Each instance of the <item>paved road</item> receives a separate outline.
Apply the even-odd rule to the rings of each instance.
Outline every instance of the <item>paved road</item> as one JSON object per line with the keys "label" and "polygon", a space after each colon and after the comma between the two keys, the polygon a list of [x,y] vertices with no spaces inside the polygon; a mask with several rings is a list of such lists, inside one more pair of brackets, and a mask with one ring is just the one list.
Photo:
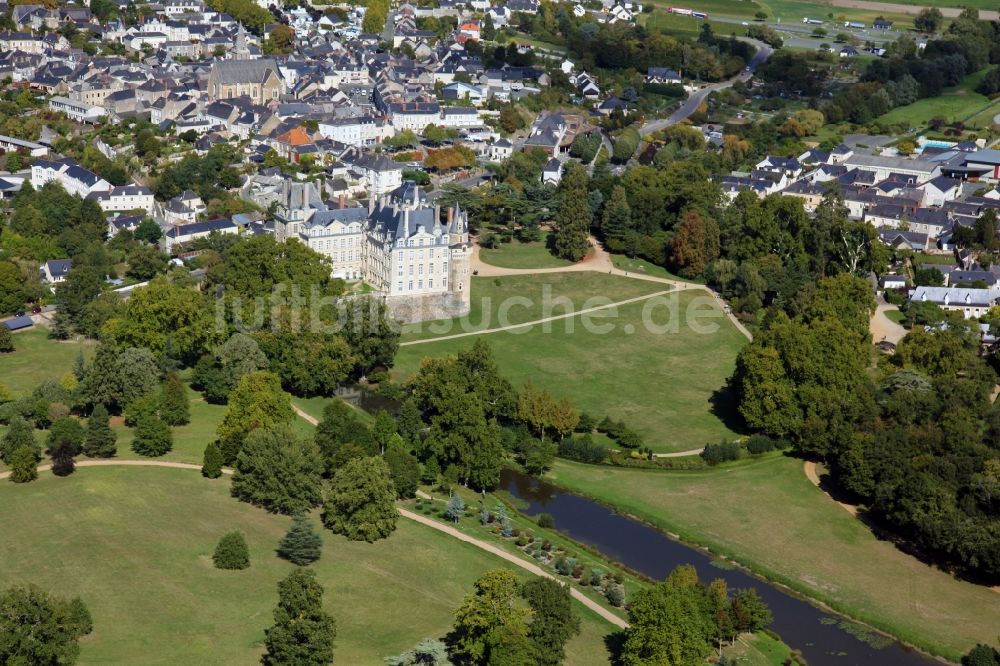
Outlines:
{"label": "paved road", "polygon": [[726,81],[708,85],[691,94],[685,102],[667,118],[655,120],[647,123],[639,130],[640,136],[644,137],[686,120],[689,116],[693,114],[702,103],[712,92],[730,87],[738,81],[746,81],[751,78],[756,68],[770,57],[774,49],[762,42],[747,39],[757,48],[757,52],[748,66],[750,71],[745,71]]}

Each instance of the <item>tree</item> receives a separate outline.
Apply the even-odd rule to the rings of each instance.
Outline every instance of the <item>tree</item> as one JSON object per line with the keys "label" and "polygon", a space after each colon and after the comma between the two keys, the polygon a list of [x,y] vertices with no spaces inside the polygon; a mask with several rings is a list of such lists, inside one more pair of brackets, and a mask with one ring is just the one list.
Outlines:
{"label": "tree", "polygon": [[233,496],[243,501],[260,506],[271,512],[292,515],[306,511],[322,502],[322,460],[316,444],[298,435],[286,424],[279,424],[266,428],[253,430],[246,437],[245,442],[236,460],[231,492]]}
{"label": "tree", "polygon": [[223,461],[221,452],[217,443],[213,441],[206,446],[203,456],[203,463],[201,471],[202,475],[211,479],[219,478],[222,474]]}
{"label": "tree", "polygon": [[464,514],[466,506],[461,496],[457,494],[453,494],[449,499],[446,511],[448,518],[454,522],[458,522]]}
{"label": "tree", "polygon": [[171,429],[158,415],[151,413],[143,413],[136,422],[134,437],[131,447],[133,451],[143,456],[156,457],[164,455],[172,449],[173,440]]}
{"label": "tree", "polygon": [[352,540],[364,540],[370,542],[386,537],[395,530],[398,516],[395,506],[396,493],[386,461],[377,457],[350,460],[334,474],[330,490],[324,505],[323,521],[327,528]]}
{"label": "tree", "polygon": [[280,543],[277,552],[283,558],[299,566],[304,566],[316,561],[321,557],[322,538],[314,529],[310,520],[303,514],[296,514],[293,518],[292,525]]}
{"label": "tree", "polygon": [[572,162],[567,165],[565,174],[558,187],[559,211],[555,220],[557,227],[554,244],[556,255],[574,261],[582,259],[589,250],[588,234],[592,217],[587,201],[588,187],[588,177],[585,168],[578,163]]}
{"label": "tree", "polygon": [[1000,651],[988,645],[982,644],[977,644],[967,655],[963,656],[961,662],[963,666],[1000,666]]}
{"label": "tree", "polygon": [[425,425],[420,411],[412,397],[405,400],[402,404],[397,414],[396,421],[396,427],[399,434],[403,439],[404,443],[409,447],[416,448],[420,441],[420,437]]}
{"label": "tree", "polygon": [[282,389],[280,379],[272,373],[263,371],[255,371],[243,376],[239,381],[229,397],[227,410],[217,430],[225,464],[234,464],[245,439],[252,431],[290,422],[294,417],[289,395]]}
{"label": "tree", "polygon": [[86,425],[83,441],[83,453],[89,457],[106,458],[113,457],[117,452],[117,436],[111,427],[109,414],[104,404],[98,404],[92,411]]}
{"label": "tree", "polygon": [[354,444],[361,448],[362,452],[369,455],[374,454],[376,450],[373,438],[367,426],[361,422],[353,408],[342,400],[336,399],[324,406],[323,417],[315,432],[315,441],[327,463],[327,470],[332,474],[335,468],[333,462],[341,448],[346,444]]}
{"label": "tree", "polygon": [[419,483],[420,473],[419,463],[416,458],[404,450],[401,438],[394,433],[395,441],[390,443],[383,457],[388,466],[398,499],[414,498]]}
{"label": "tree", "polygon": [[395,656],[385,658],[385,666],[452,666],[452,662],[448,659],[447,645],[437,639],[424,639],[412,649]]}
{"label": "tree", "polygon": [[123,410],[134,401],[153,392],[158,387],[160,371],[155,358],[148,349],[128,348],[122,349],[112,342],[103,342],[97,346],[93,360],[87,369],[86,375],[78,387],[81,397],[86,404],[92,405],[103,404],[110,410]]}
{"label": "tree", "polygon": [[36,459],[40,456],[40,449],[35,438],[33,425],[20,414],[16,413],[11,417],[7,431],[0,440],[0,460],[9,465],[12,465],[12,456],[15,451],[22,447],[28,448]]}
{"label": "tree", "polygon": [[[12,314],[24,305],[27,295],[25,291],[24,276],[16,263],[9,261],[1,261],[0,266],[0,314]],[[4,340],[10,341],[8,329],[6,335],[0,330],[0,350],[3,350],[2,344]]]}
{"label": "tree", "polygon": [[631,212],[625,190],[622,186],[617,185],[612,189],[611,196],[604,207],[601,223],[601,231],[609,245],[610,249],[622,249],[629,235],[632,231],[632,225]]}
{"label": "tree", "polygon": [[158,242],[162,236],[162,232],[158,224],[151,218],[145,217],[136,228],[133,234],[134,238],[141,241],[152,244]]}
{"label": "tree", "polygon": [[66,417],[57,420],[51,425],[47,441],[48,451],[53,460],[52,469],[53,473],[58,476],[67,476],[73,472],[75,467],[73,458],[81,451],[84,435],[83,428],[77,419],[70,417]]}
{"label": "tree", "polygon": [[26,446],[20,446],[11,453],[9,463],[11,470],[10,480],[15,483],[23,483],[33,481],[38,477],[36,456],[32,449]]}
{"label": "tree", "polygon": [[58,666],[75,663],[79,653],[78,638],[90,632],[89,613],[81,601],[66,602],[32,585],[10,587],[0,597],[0,663],[37,666]]}
{"label": "tree", "polygon": [[189,422],[189,405],[186,387],[181,379],[180,374],[175,371],[169,373],[161,389],[159,400],[159,413],[164,422],[171,426],[183,425]]}
{"label": "tree", "polygon": [[701,276],[707,267],[720,256],[720,234],[718,225],[713,219],[704,217],[696,211],[689,211],[671,242],[671,262],[681,275],[691,278]]}
{"label": "tree", "polygon": [[252,372],[260,370],[267,370],[269,366],[269,360],[252,336],[242,333],[235,333],[215,350],[215,357],[218,362],[224,380],[230,389],[234,388],[242,377]]}
{"label": "tree", "polygon": [[5,325],[0,325],[0,353],[13,353],[16,349],[13,338],[9,328]]}
{"label": "tree", "polygon": [[213,554],[213,561],[216,568],[228,570],[242,570],[250,567],[249,550],[243,533],[239,531],[231,531],[223,536],[218,543]]}
{"label": "tree", "polygon": [[278,53],[287,53],[294,49],[296,38],[295,32],[291,27],[284,25],[279,25],[270,31],[269,40]]}
{"label": "tree", "polygon": [[517,578],[511,571],[504,569],[490,569],[475,582],[475,593],[466,597],[456,614],[455,626],[446,638],[454,658],[461,663],[488,664],[494,663],[493,659],[502,657],[506,651],[503,643],[515,637],[527,638],[529,610],[515,603],[519,588]]}
{"label": "tree", "polygon": [[940,28],[943,22],[943,13],[936,7],[929,7],[920,10],[914,20],[914,27],[919,31],[932,34],[937,32]]}
{"label": "tree", "polygon": [[580,619],[573,610],[569,587],[549,578],[537,577],[526,582],[522,589],[522,593],[533,613],[528,635],[534,645],[536,663],[542,666],[559,666],[565,658],[565,644],[574,636],[580,632]]}
{"label": "tree", "polygon": [[730,608],[735,629],[742,632],[755,632],[767,627],[772,622],[772,614],[770,610],[760,597],[755,587],[736,591]]}
{"label": "tree", "polygon": [[323,588],[315,579],[315,574],[311,569],[298,568],[278,583],[279,601],[274,612],[274,625],[265,630],[265,643],[266,651],[262,659],[263,666],[323,666],[333,661],[333,645],[336,634],[336,625],[334,619],[322,609]]}

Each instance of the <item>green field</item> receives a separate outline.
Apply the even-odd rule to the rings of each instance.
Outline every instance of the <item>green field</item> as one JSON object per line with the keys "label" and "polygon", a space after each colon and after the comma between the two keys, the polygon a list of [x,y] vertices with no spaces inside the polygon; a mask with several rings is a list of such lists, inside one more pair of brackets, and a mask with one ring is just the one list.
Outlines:
{"label": "green field", "polygon": [[828,498],[804,476],[801,460],[781,456],[748,461],[718,469],[694,472],[635,471],[557,461],[551,477],[566,488],[591,496],[736,560],[855,617],[956,661],[977,642],[995,642],[1000,612],[1000,595],[990,589],[961,581],[898,550],[891,542],[878,539],[863,523]]}
{"label": "green field", "polygon": [[0,383],[6,386],[16,396],[27,394],[44,380],[51,379],[59,381],[65,373],[71,371],[73,364],[81,350],[88,356],[95,343],[91,341],[56,341],[48,338],[48,329],[41,326],[13,335],[16,351],[8,354],[0,354]]}
{"label": "green field", "polygon": [[[518,387],[528,380],[558,397],[566,397],[579,409],[599,419],[606,415],[623,420],[645,438],[645,444],[655,451],[679,451],[698,447],[735,435],[712,410],[712,394],[723,387],[734,366],[735,356],[746,340],[719,311],[717,305],[700,290],[680,291],[670,297],[678,304],[673,321],[678,322],[677,330],[661,334],[642,324],[646,301],[616,307],[617,318],[594,321],[614,328],[606,334],[587,331],[578,318],[552,322],[548,332],[541,325],[484,335],[492,347],[502,372]],[[395,371],[397,378],[405,378],[415,373],[422,358],[443,356],[471,346],[476,336],[403,346],[397,356]],[[580,278],[592,286],[601,281],[613,280],[615,300],[628,299],[627,288],[660,287],[664,285],[599,274],[561,274],[559,286],[552,294],[577,293],[583,288]],[[705,299],[699,310],[716,316],[702,321],[719,325],[714,333],[699,334],[688,327],[689,306],[699,297]],[[558,276],[503,278],[506,287],[528,296]],[[652,308],[652,320],[658,324],[667,322],[665,307]],[[473,301],[478,301],[480,281],[473,284]]]}
{"label": "green field", "polygon": [[[293,568],[272,552],[291,521],[229,498],[227,480],[208,481],[192,470],[113,468],[86,468],[63,480],[46,473],[32,484],[0,484],[5,532],[19,537],[0,540],[0,586],[31,582],[65,596],[81,595],[94,616],[95,632],[82,641],[81,664],[114,663],[173,664],[246,664],[256,662],[276,598],[275,583]],[[385,656],[401,652],[426,637],[439,637],[449,629],[456,608],[483,570],[501,565],[496,557],[449,537],[402,519],[396,534],[375,544],[354,543],[324,531],[324,557],[312,567],[326,590],[325,605],[337,620],[336,664],[376,664]],[[608,664],[603,638],[611,627],[578,605],[585,631],[569,645],[569,664]],[[219,571],[211,565],[211,552],[222,533],[237,528],[245,532],[251,551],[252,568],[243,572]]]}
{"label": "green field", "polygon": [[[927,125],[932,118],[941,117],[949,122],[958,121],[967,122],[974,118],[978,118],[979,126],[989,126],[992,122],[992,116],[1000,111],[1000,107],[986,97],[976,92],[975,88],[985,75],[986,69],[968,76],[957,86],[945,89],[939,97],[921,99],[912,104],[894,109],[877,120],[887,124],[901,123],[919,129]],[[982,117],[988,117],[988,122],[983,122]]]}
{"label": "green field", "polygon": [[518,269],[541,268],[554,268],[571,265],[572,262],[556,257],[547,249],[547,236],[541,240],[534,242],[522,242],[515,239],[509,243],[504,243],[495,249],[481,247],[479,256],[482,261],[487,264],[500,267]]}

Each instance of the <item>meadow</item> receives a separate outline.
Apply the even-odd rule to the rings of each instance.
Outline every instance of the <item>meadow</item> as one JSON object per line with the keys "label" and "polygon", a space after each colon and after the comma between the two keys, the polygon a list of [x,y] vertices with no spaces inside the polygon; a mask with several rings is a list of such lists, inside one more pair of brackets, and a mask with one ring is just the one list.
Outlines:
{"label": "meadow", "polygon": [[[294,568],[273,553],[291,520],[231,499],[228,479],[206,480],[193,470],[112,467],[83,469],[64,479],[45,473],[31,484],[0,483],[5,529],[19,537],[0,540],[0,586],[30,582],[63,595],[83,597],[94,618],[95,632],[82,641],[81,664],[112,663],[176,664],[248,664],[257,660],[262,650],[263,630],[271,623],[277,582]],[[450,627],[454,613],[480,573],[501,565],[496,556],[401,518],[397,531],[389,538],[373,544],[352,542],[324,531],[323,558],[312,566],[325,589],[324,606],[337,620],[336,663],[371,664],[409,648],[425,637],[441,637]],[[578,604],[584,630],[568,647],[570,664],[608,664],[604,638],[613,628]],[[241,572],[214,569],[210,555],[221,534],[233,529],[243,530],[250,548],[252,567]]]}
{"label": "meadow", "polygon": [[502,243],[496,248],[480,248],[480,258],[486,263],[494,266],[517,269],[538,268],[553,268],[571,265],[570,261],[554,256],[549,250],[547,245],[549,235],[545,234],[541,240],[530,242],[522,242],[516,239],[508,243]]}

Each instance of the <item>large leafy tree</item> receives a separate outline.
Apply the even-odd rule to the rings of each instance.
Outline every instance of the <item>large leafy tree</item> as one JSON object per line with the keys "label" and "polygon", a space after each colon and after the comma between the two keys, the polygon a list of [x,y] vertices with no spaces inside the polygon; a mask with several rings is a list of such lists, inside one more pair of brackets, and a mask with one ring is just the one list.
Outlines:
{"label": "large leafy tree", "polygon": [[274,612],[274,624],[265,631],[265,653],[261,661],[266,666],[323,666],[332,662],[336,625],[333,617],[323,610],[323,587],[315,580],[315,574],[311,569],[298,568],[278,583],[279,600]]}
{"label": "large leafy tree", "polygon": [[232,484],[232,496],[276,513],[293,514],[302,512],[319,505],[322,499],[322,463],[318,449],[314,443],[295,434],[287,424],[279,424],[266,428],[254,430],[247,435],[236,461]]}
{"label": "large leafy tree", "polygon": [[86,608],[79,599],[69,602],[49,594],[34,586],[13,586],[0,595],[0,664],[22,664],[34,666],[59,666],[76,663],[79,653],[78,639],[92,630]]}
{"label": "large leafy tree", "polygon": [[191,365],[205,352],[223,339],[223,332],[218,329],[212,310],[198,291],[173,284],[165,278],[157,278],[144,287],[135,289],[128,300],[121,316],[111,319],[105,326],[107,333],[122,346],[144,347],[158,355],[163,353],[169,339],[177,357],[185,363]]}
{"label": "large leafy tree", "polygon": [[517,578],[511,571],[504,569],[493,569],[484,573],[475,583],[475,592],[466,597],[456,614],[455,625],[446,640],[453,656],[461,663],[485,664],[494,663],[494,659],[501,659],[511,645],[515,645],[528,638],[529,629],[527,621],[531,611],[516,603],[519,590]]}
{"label": "large leafy tree", "polygon": [[323,520],[325,525],[334,532],[341,534],[352,540],[361,540],[372,542],[388,536],[395,530],[398,516],[395,506],[396,491],[387,463],[380,457],[364,457],[350,460],[335,473],[324,507]]}
{"label": "large leafy tree", "polygon": [[97,345],[94,358],[78,388],[81,398],[86,404],[93,405],[103,404],[110,410],[121,411],[134,401],[153,392],[159,384],[159,367],[153,354],[148,349],[122,348],[110,340]]}
{"label": "large leafy tree", "polygon": [[224,460],[228,464],[232,464],[236,459],[245,439],[252,431],[290,422],[294,417],[289,395],[282,389],[280,379],[272,373],[263,371],[255,371],[243,376],[230,395],[227,411],[217,430]]}
{"label": "large leafy tree", "polygon": [[375,442],[367,425],[363,423],[353,408],[341,399],[333,399],[324,408],[323,417],[316,429],[315,441],[320,450],[325,461],[328,472],[332,474],[335,469],[334,462],[341,448],[348,444],[356,446],[369,455],[374,455],[377,451]]}
{"label": "large leafy tree", "polygon": [[703,274],[708,265],[717,259],[720,253],[719,228],[715,221],[711,218],[703,216],[696,211],[689,211],[685,216],[671,243],[671,265],[685,277],[697,277]]}
{"label": "large leafy tree", "polygon": [[532,611],[532,621],[529,627],[528,636],[534,645],[536,663],[540,666],[557,666],[565,660],[565,644],[574,636],[580,632],[580,618],[574,613],[569,587],[549,578],[543,577],[536,577],[525,583],[522,589],[522,594]]}

